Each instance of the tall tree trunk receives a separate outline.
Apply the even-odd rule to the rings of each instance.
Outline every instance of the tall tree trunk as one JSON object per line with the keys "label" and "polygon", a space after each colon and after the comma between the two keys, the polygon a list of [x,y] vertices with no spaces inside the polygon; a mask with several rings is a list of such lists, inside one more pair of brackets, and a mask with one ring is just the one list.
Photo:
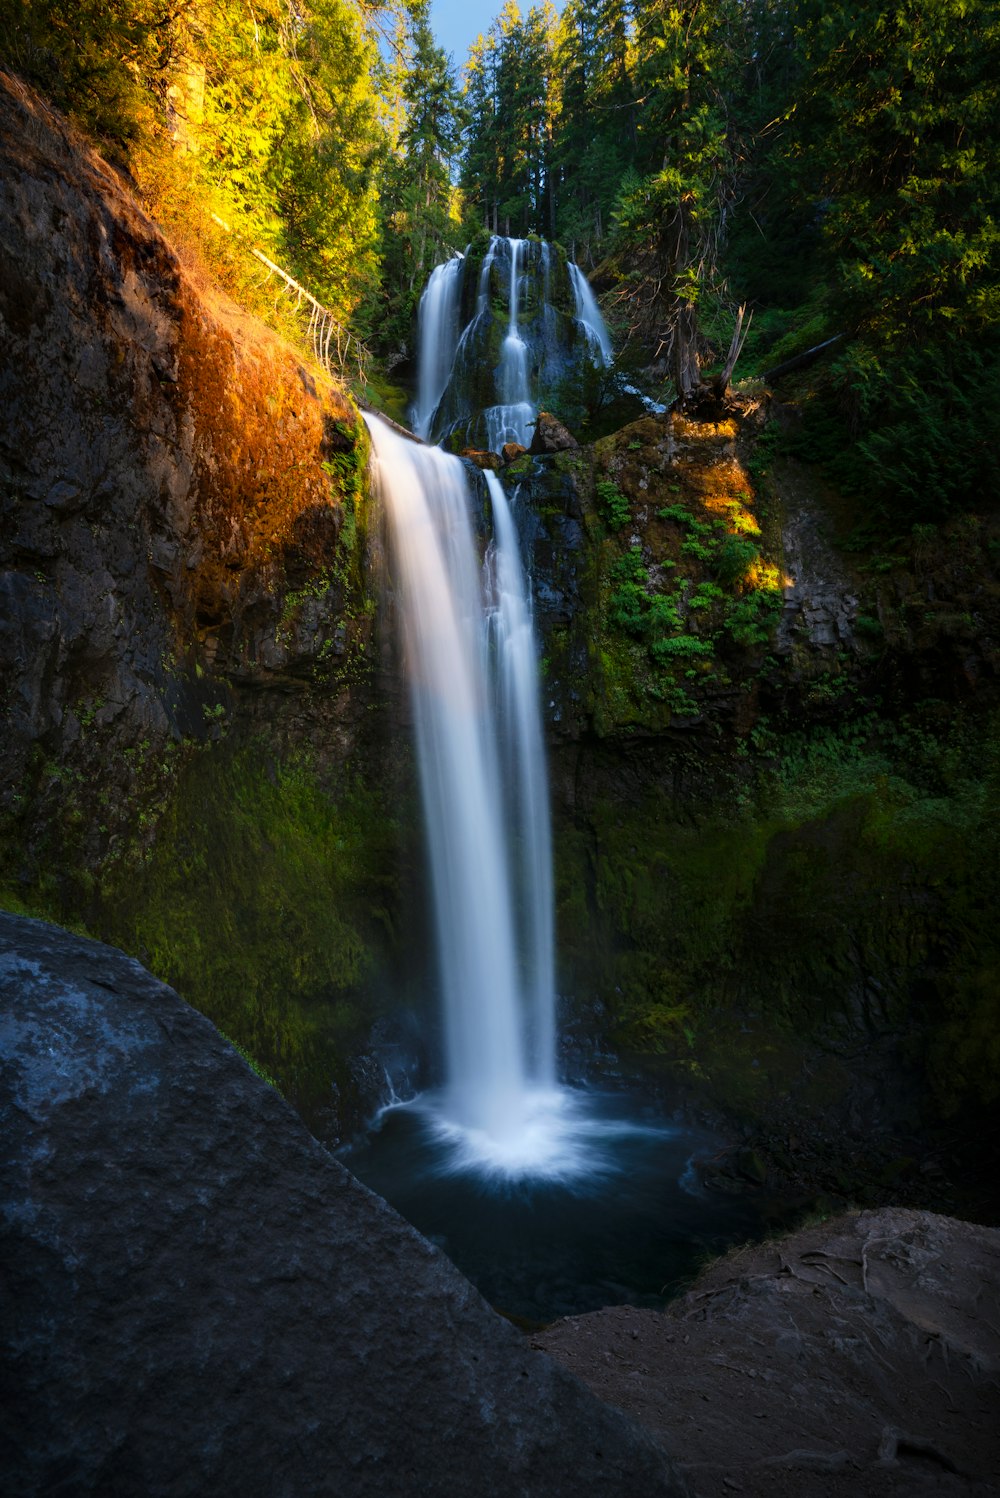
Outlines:
{"label": "tall tree trunk", "polygon": [[671,351],[671,373],[678,396],[682,405],[687,402],[700,382],[700,362],[697,350],[697,318],[694,304],[684,301],[677,301]]}

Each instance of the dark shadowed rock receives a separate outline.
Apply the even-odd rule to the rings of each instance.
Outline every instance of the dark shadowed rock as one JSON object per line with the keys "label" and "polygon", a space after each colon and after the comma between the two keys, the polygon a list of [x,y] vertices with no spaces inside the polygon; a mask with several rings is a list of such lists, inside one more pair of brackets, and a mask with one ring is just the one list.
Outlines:
{"label": "dark shadowed rock", "polygon": [[124,954],[40,923],[0,914],[0,1119],[4,1133],[2,1321],[6,1346],[0,1401],[0,1486],[10,1494],[280,1495],[434,1495],[643,1498],[687,1492],[658,1447],[496,1316],[451,1264],[314,1141],[279,1095],[255,1077],[209,1023]]}
{"label": "dark shadowed rock", "polygon": [[848,1216],[728,1255],[704,1273],[689,1294],[660,1313],[622,1307],[560,1322],[535,1341],[662,1441],[704,1498],[817,1498],[915,1498],[932,1494],[985,1498],[1000,1491],[1000,1451],[995,1414],[1000,1407],[1000,1334],[995,1311],[1000,1295],[1000,1232],[925,1212],[887,1209]]}
{"label": "dark shadowed rock", "polygon": [[542,411],[538,416],[529,451],[533,455],[543,455],[571,449],[577,449],[579,445],[576,439],[558,419],[549,413]]}

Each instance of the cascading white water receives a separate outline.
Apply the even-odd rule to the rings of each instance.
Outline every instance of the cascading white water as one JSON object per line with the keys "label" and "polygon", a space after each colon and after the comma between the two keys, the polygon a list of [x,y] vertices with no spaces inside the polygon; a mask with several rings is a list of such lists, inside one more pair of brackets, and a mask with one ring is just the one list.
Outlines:
{"label": "cascading white water", "polygon": [[[602,1173],[595,1151],[595,1132],[608,1138],[607,1124],[590,1119],[582,1095],[556,1084],[552,853],[547,774],[531,604],[511,502],[496,474],[486,471],[493,533],[481,566],[472,519],[477,503],[460,460],[407,440],[369,416],[375,478],[389,521],[417,741],[417,754],[428,842],[445,1035],[445,1085],[405,1105],[421,1116],[448,1156],[441,1170],[475,1170],[501,1176],[561,1179]],[[561,312],[552,307],[553,259],[549,246],[493,237],[480,270],[474,315],[459,337],[454,333],[461,269],[456,261],[435,270],[421,304],[421,363],[417,409],[421,430],[454,429],[464,398],[459,382],[475,372],[475,342],[493,321],[490,291],[494,265],[506,253],[507,319],[494,386],[498,401],[480,412],[492,451],[515,439],[526,444],[536,413],[529,371],[559,345]],[[610,341],[591,292],[576,267],[570,267],[578,317],[598,358],[610,360]],[[521,326],[521,301],[536,308]],[[541,288],[523,294],[533,274]]]}
{"label": "cascading white water", "polygon": [[493,492],[496,540],[484,570],[478,564],[471,518],[472,498],[462,463],[438,450],[411,443],[369,416],[377,488],[388,512],[417,738],[418,761],[430,856],[440,976],[444,997],[447,1081],[434,1105],[439,1125],[457,1131],[466,1154],[504,1170],[528,1168],[548,1150],[544,1115],[554,1087],[554,1019],[551,852],[534,640],[515,530],[502,489]]}
{"label": "cascading white water", "polygon": [[487,470],[485,476],[492,503],[494,542],[487,555],[488,621],[498,686],[498,722],[511,843],[519,870],[516,913],[524,962],[522,980],[527,1000],[528,1066],[532,1081],[549,1088],[555,1081],[553,893],[550,807],[538,685],[537,654],[529,591],[521,561],[518,536],[504,488],[494,472]]}
{"label": "cascading white water", "polygon": [[464,257],[456,256],[434,268],[421,298],[418,311],[418,345],[419,351],[417,396],[412,415],[415,433],[423,438],[429,438],[434,414],[448,381],[459,339],[459,307]]}
{"label": "cascading white water", "polygon": [[596,362],[608,367],[613,361],[613,351],[610,336],[595,297],[587,279],[577,265],[571,262],[568,267],[575,298],[577,319],[583,326],[593,353],[597,356]]}
{"label": "cascading white water", "polygon": [[484,410],[488,449],[499,453],[506,442],[515,442],[526,446],[531,437],[531,430],[537,411],[532,401],[528,373],[528,348],[520,335],[518,316],[519,292],[519,270],[523,241],[509,238],[510,267],[508,328],[501,349],[497,380],[500,403]]}
{"label": "cascading white water", "polygon": [[564,262],[547,242],[492,236],[479,268],[473,313],[458,333],[458,308],[468,295],[454,261],[435,269],[420,304],[419,337],[421,356],[418,397],[414,412],[417,431],[429,441],[455,437],[462,443],[500,453],[509,441],[528,446],[540,403],[563,400],[580,373],[581,343],[585,340],[591,363],[605,368],[613,362],[610,338],[590,286],[577,266]]}

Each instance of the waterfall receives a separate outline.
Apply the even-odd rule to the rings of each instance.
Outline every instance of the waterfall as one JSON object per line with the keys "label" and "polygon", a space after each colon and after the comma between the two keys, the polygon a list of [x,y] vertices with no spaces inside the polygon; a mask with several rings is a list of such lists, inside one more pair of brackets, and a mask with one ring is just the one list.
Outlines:
{"label": "waterfall", "polygon": [[606,325],[588,281],[577,265],[571,262],[569,268],[576,304],[576,316],[584,328],[592,351],[597,357],[594,361],[609,367],[613,360],[613,350]]}
{"label": "waterfall", "polygon": [[[548,783],[530,591],[521,557],[513,500],[493,472],[485,473],[493,531],[481,561],[473,517],[479,507],[465,465],[438,449],[410,442],[374,417],[366,417],[372,441],[374,480],[386,513],[416,735],[444,1024],[444,1085],[411,1103],[450,1152],[447,1168],[563,1179],[596,1169],[581,1095],[556,1085],[552,851]],[[610,343],[594,299],[582,275],[542,243],[493,236],[479,270],[471,318],[458,332],[464,263],[452,260],[434,270],[420,304],[418,393],[413,420],[423,435],[484,433],[490,450],[529,440],[540,393],[572,375],[586,349],[603,363],[610,359]]]}
{"label": "waterfall", "polygon": [[[541,468],[526,464],[506,471],[530,474],[508,490],[497,475],[405,437],[375,416],[366,416],[372,447],[372,479],[386,516],[393,597],[405,654],[425,823],[443,1042],[441,1084],[383,1108],[351,1162],[356,1172],[439,1244],[496,1304],[524,1306],[524,1314],[552,1316],[620,1297],[623,1264],[643,1261],[651,1242],[652,1295],[663,1282],[664,1248],[676,1239],[691,1187],[694,1141],[670,1122],[624,1111],[620,1093],[557,1082],[552,835],[531,591],[518,533],[546,534],[546,512],[524,513]],[[540,402],[570,386],[584,368],[610,361],[610,341],[586,281],[545,243],[493,237],[478,269],[438,268],[420,303],[421,368],[415,417],[428,435],[468,441],[490,434],[490,447],[527,434]],[[456,338],[460,289],[469,320]],[[579,1283],[584,1301],[566,1303],[567,1286]],[[673,1169],[682,1181],[672,1195],[667,1174]]]}
{"label": "waterfall", "polygon": [[[479,264],[474,297],[455,261],[435,269],[419,306],[420,373],[415,418],[417,432],[428,440],[446,441],[500,452],[508,441],[528,446],[540,405],[554,410],[579,381],[582,360],[604,368],[612,364],[612,346],[597,303],[582,272],[546,241],[493,236]],[[460,333],[461,305],[470,304]]]}
{"label": "waterfall", "polygon": [[419,352],[417,397],[412,414],[414,430],[423,438],[429,437],[434,415],[449,378],[459,338],[459,305],[465,257],[456,256],[434,268],[421,298],[418,311],[418,346]]}
{"label": "waterfall", "polygon": [[554,1010],[552,940],[552,885],[546,778],[531,618],[513,521],[500,484],[491,485],[496,537],[481,568],[472,523],[473,498],[462,462],[438,450],[408,442],[374,417],[366,417],[373,444],[375,482],[388,515],[416,734],[419,772],[428,841],[440,980],[444,998],[446,1082],[438,1107],[442,1125],[460,1130],[491,1161],[522,1161],[536,1146],[539,1098],[554,1088]]}
{"label": "waterfall", "polygon": [[520,333],[518,311],[520,289],[519,272],[523,241],[509,238],[510,271],[508,292],[509,304],[507,331],[501,347],[497,381],[500,403],[484,410],[488,450],[499,452],[507,441],[527,446],[538,408],[532,402],[528,371],[528,347]]}
{"label": "waterfall", "polygon": [[494,543],[487,556],[488,627],[492,640],[498,691],[498,727],[511,843],[518,857],[518,928],[525,964],[522,979],[527,999],[528,1056],[532,1079],[543,1086],[552,1086],[555,1078],[553,896],[550,807],[537,674],[537,654],[529,594],[521,561],[518,537],[504,488],[492,470],[485,474],[492,504]]}

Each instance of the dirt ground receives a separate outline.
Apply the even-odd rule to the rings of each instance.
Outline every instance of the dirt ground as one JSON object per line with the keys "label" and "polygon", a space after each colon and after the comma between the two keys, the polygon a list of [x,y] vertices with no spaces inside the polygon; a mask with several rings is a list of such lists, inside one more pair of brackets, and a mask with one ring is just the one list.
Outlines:
{"label": "dirt ground", "polygon": [[699,1498],[914,1498],[1000,1495],[1000,1232],[924,1212],[882,1210],[850,1214],[772,1242],[735,1251],[708,1269],[687,1296],[658,1311],[621,1307],[560,1321],[533,1339],[535,1345],[572,1370],[595,1392],[646,1428],[678,1462]]}

